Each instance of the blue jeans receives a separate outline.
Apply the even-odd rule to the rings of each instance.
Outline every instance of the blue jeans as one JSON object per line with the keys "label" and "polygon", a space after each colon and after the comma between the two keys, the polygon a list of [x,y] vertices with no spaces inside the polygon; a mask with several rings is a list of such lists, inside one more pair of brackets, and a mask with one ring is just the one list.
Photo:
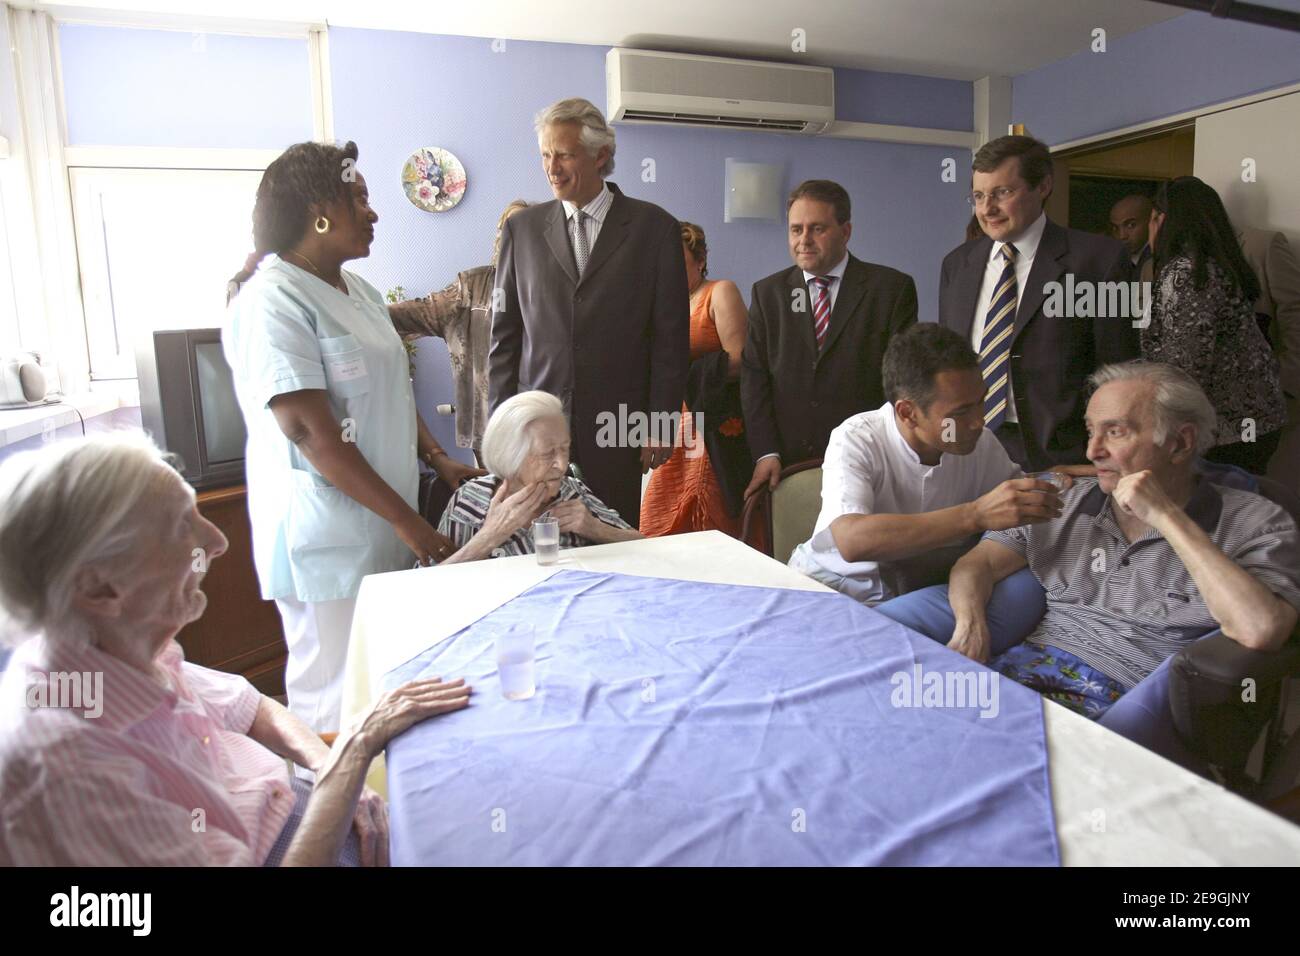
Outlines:
{"label": "blue jeans", "polygon": [[[1204,765],[1183,744],[1173,723],[1169,702],[1169,680],[1170,656],[1149,675],[1115,702],[1097,722],[1101,725],[1195,772],[1204,773]],[[1046,611],[1045,591],[1027,567],[996,583],[986,610],[991,640],[990,658],[996,657],[1022,641],[1032,632]],[[913,630],[943,644],[950,640],[955,626],[955,616],[949,603],[947,585],[941,585],[915,591],[879,605],[875,610]]]}

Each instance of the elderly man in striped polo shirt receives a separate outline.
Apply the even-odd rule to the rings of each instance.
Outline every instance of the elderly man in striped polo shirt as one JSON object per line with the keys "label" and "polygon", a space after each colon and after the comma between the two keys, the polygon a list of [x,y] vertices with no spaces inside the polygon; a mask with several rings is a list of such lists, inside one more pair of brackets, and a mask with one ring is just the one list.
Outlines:
{"label": "elderly man in striped polo shirt", "polygon": [[[1053,521],[986,533],[980,543],[954,566],[947,587],[925,589],[879,606],[883,613],[1130,737],[1147,738],[1151,723],[1167,719],[1168,662],[1182,647],[1216,629],[1250,649],[1279,649],[1296,626],[1300,601],[1300,536],[1295,522],[1281,507],[1256,494],[1220,485],[1198,472],[1198,456],[1214,442],[1215,412],[1201,389],[1181,370],[1151,362],[1104,366],[1091,377],[1096,390],[1087,407],[1088,456],[1098,470],[1096,479],[1080,479],[1063,496],[1063,513]],[[1045,590],[1046,610],[1029,636],[989,633],[990,599],[995,583],[1016,573],[1032,573]],[[1144,680],[1142,694],[1124,695]]]}

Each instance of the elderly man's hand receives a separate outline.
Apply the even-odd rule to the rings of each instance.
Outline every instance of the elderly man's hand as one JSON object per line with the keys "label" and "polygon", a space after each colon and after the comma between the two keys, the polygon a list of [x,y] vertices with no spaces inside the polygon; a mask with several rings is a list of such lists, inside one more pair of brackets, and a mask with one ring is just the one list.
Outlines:
{"label": "elderly man's hand", "polygon": [[385,800],[368,786],[362,790],[354,816],[354,828],[357,832],[360,849],[360,860],[363,867],[389,867],[389,834],[387,810]]}
{"label": "elderly man's hand", "polygon": [[1177,508],[1150,470],[1142,470],[1122,477],[1116,485],[1112,497],[1119,508],[1146,524],[1157,528],[1161,519],[1176,512]]}
{"label": "elderly man's hand", "polygon": [[987,663],[991,645],[991,638],[986,619],[975,621],[957,621],[951,638],[947,645],[951,649],[979,663]]}

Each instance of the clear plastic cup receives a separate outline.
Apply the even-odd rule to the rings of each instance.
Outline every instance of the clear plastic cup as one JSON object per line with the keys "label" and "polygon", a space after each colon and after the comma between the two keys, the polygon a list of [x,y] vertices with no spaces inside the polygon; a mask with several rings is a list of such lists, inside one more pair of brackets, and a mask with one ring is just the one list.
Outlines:
{"label": "clear plastic cup", "polygon": [[1051,484],[1056,488],[1056,492],[1059,496],[1064,491],[1065,485],[1063,478],[1059,473],[1049,471],[1045,472],[1031,473],[1028,477]]}
{"label": "clear plastic cup", "polygon": [[552,517],[544,516],[534,521],[532,525],[533,542],[538,564],[545,566],[554,564],[558,561],[559,547],[559,528],[558,519]]}
{"label": "clear plastic cup", "polygon": [[497,632],[495,639],[496,654],[503,696],[512,701],[526,700],[533,697],[536,689],[535,674],[535,631],[533,626],[520,624],[504,628]]}

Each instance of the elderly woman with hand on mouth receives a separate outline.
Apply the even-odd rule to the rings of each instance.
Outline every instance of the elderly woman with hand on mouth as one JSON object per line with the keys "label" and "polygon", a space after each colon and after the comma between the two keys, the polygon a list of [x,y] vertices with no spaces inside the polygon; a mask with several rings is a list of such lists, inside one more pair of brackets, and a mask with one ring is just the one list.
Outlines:
{"label": "elderly woman with hand on mouth", "polygon": [[514,396],[496,408],[483,434],[482,457],[490,473],[463,483],[446,506],[438,531],[452,540],[459,550],[441,563],[446,564],[535,552],[530,524],[545,512],[558,520],[561,547],[573,547],[643,538],[578,479],[568,475],[570,433],[560,400],[545,391],[527,391]]}
{"label": "elderly woman with hand on mouth", "polygon": [[[239,677],[187,663],[175,635],[203,614],[208,599],[198,587],[209,565],[228,547],[223,533],[197,511],[195,495],[145,436],[125,433],[59,443],[13,456],[0,467],[0,604],[8,636],[22,639],[0,676],[0,865],[112,866],[388,864],[388,829],[384,800],[364,787],[365,773],[389,740],[427,717],[464,708],[472,690],[461,681],[417,680],[390,691],[328,747],[301,719]],[[314,786],[290,774],[286,759],[314,772]],[[89,695],[68,688],[91,679]]]}

